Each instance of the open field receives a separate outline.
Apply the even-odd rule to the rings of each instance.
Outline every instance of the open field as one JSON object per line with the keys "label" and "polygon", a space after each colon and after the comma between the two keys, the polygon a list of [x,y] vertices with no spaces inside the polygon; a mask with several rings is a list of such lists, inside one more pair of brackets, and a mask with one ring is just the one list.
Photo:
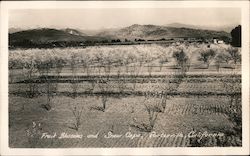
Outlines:
{"label": "open field", "polygon": [[[157,147],[180,146],[191,146],[187,137],[185,138],[149,138],[148,133],[140,131],[132,126],[133,122],[133,118],[146,122],[147,122],[147,113],[142,103],[143,97],[110,98],[108,101],[107,111],[103,112],[89,109],[95,105],[100,105],[101,101],[100,98],[87,96],[79,97],[73,100],[69,97],[62,96],[53,98],[54,109],[49,112],[45,111],[40,106],[46,98],[44,97],[39,97],[32,99],[25,98],[14,96],[10,96],[10,103],[13,104],[10,108],[10,134],[14,137],[10,137],[10,147],[30,147],[25,131],[33,121],[42,123],[42,132],[47,132],[51,134],[55,132],[59,135],[64,132],[71,134],[83,134],[84,139],[39,139],[37,142],[39,147],[125,147],[148,147],[153,146]],[[194,98],[175,97],[170,100],[167,100],[167,106],[165,112],[159,115],[154,130],[157,133],[176,134],[177,132],[186,135],[194,129],[201,132],[206,131],[210,133],[232,133],[231,130],[233,126],[226,115],[222,112],[229,110],[228,105],[228,99],[224,97]],[[71,111],[69,109],[69,105],[73,105],[76,103],[84,107],[82,119],[82,127],[77,132],[69,127],[74,123],[74,118]],[[125,134],[130,131],[133,134],[141,134],[143,137],[133,139],[125,138],[125,137],[110,139],[104,139],[105,134],[112,130],[114,134]],[[222,139],[230,142],[223,145],[227,146],[238,146],[241,144],[238,138],[232,136],[222,137]],[[97,134],[99,131],[99,137],[96,139],[89,139],[85,137],[90,134]],[[214,138],[210,138],[210,142],[207,146],[217,146],[216,142],[219,142]],[[22,110],[23,101],[26,109]],[[233,139],[232,143],[229,138]]]}
{"label": "open field", "polygon": [[[10,51],[9,60],[9,143],[10,147],[61,147],[161,147],[238,146],[242,146],[241,125],[241,64],[239,59],[230,57],[227,61],[223,58],[229,55],[230,51],[240,56],[240,49],[235,50],[228,45],[189,44],[191,45],[171,45],[167,47],[156,45],[137,45],[105,47],[90,47],[83,49],[74,48],[58,49],[35,49]],[[201,53],[209,52],[209,58],[201,59]],[[62,133],[67,138],[59,138]]]}

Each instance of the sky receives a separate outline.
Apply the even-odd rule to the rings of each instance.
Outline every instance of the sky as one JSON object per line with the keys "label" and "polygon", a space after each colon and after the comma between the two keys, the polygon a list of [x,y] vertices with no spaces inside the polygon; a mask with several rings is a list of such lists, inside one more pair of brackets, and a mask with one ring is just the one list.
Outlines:
{"label": "sky", "polygon": [[87,8],[85,9],[39,9],[11,10],[9,13],[9,27],[22,28],[35,28],[39,27],[62,28],[73,28],[94,30],[98,29],[107,28],[117,28],[129,26],[135,24],[142,24],[164,25],[172,23],[180,23],[192,25],[207,26],[214,26],[237,25],[241,23],[240,9],[236,8],[168,8],[123,8]]}

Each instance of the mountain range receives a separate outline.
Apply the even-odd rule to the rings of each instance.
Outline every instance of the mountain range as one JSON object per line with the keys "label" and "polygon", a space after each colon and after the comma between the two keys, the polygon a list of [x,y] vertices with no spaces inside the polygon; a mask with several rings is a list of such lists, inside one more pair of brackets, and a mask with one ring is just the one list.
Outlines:
{"label": "mountain range", "polygon": [[209,30],[220,31],[224,31],[230,33],[237,25],[238,24],[225,25],[219,26],[215,26],[199,25],[191,25],[179,23],[170,23],[172,24],[167,24],[166,26],[178,28],[189,28],[194,29]]}
{"label": "mountain range", "polygon": [[223,39],[227,40],[231,38],[230,33],[224,31],[206,30],[200,29],[195,27],[191,28],[186,28],[189,26],[176,23],[169,25],[165,26],[153,25],[143,25],[135,24],[127,27],[110,29],[90,30],[86,30],[67,28],[63,29],[43,28],[23,30],[18,28],[9,28],[9,41],[11,45],[20,44],[24,43],[28,41],[34,44],[42,44],[56,42],[105,42],[120,39],[118,40],[123,40],[127,39],[132,41],[136,39],[151,40],[167,39],[180,38],[200,38],[209,39],[216,38]]}
{"label": "mountain range", "polygon": [[134,24],[134,25],[116,30],[107,30],[96,34],[96,36],[113,38],[126,39],[132,40],[140,38],[143,39],[151,40],[155,40],[163,38],[219,38],[230,37],[229,33],[222,31],[204,30],[200,29],[196,29],[181,27],[179,28],[167,26],[147,25],[142,25]]}

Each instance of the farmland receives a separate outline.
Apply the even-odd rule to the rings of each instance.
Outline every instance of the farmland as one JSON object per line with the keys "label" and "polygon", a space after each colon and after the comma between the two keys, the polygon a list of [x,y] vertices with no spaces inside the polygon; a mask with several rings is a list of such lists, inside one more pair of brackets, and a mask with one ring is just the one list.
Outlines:
{"label": "farmland", "polygon": [[9,147],[50,147],[54,148],[73,147],[180,147],[204,146],[208,147],[219,146],[242,146],[241,125],[241,49],[232,47],[226,44],[200,44],[196,43],[180,44],[175,43],[167,46],[161,45],[128,45],[96,46],[84,48],[24,49],[9,50]]}

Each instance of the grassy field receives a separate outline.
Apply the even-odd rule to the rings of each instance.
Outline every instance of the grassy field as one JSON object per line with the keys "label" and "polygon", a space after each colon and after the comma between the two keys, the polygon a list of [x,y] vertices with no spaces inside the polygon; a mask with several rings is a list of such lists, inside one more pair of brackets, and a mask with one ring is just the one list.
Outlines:
{"label": "grassy field", "polygon": [[[242,146],[241,125],[241,74],[240,61],[234,64],[232,60],[228,62],[220,62],[220,70],[217,70],[215,58],[222,52],[226,52],[228,45],[213,45],[216,53],[211,60],[209,66],[205,67],[204,62],[197,60],[199,53],[208,45],[181,45],[185,52],[185,58],[188,58],[188,70],[182,70],[184,66],[173,58],[174,51],[181,51],[179,46],[163,47],[156,45],[129,46],[95,47],[83,49],[52,49],[46,50],[36,49],[11,51],[9,59],[10,64],[9,69],[9,145],[14,148],[37,147],[60,148],[71,147],[163,147],[238,146]],[[55,62],[59,57],[66,62],[61,66],[49,66],[51,62]],[[169,60],[161,63],[162,58]]]}

